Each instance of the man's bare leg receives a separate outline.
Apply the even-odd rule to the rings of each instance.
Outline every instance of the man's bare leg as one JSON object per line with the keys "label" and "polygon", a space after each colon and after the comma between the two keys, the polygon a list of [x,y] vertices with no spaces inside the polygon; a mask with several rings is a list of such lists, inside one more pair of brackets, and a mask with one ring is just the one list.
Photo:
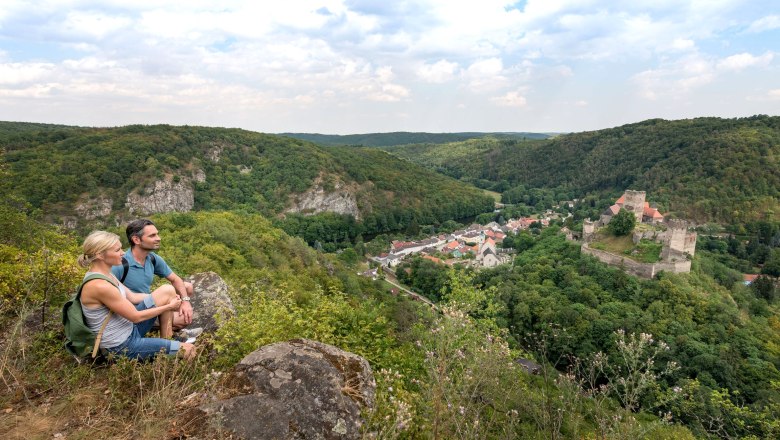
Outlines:
{"label": "man's bare leg", "polygon": [[[167,285],[157,289],[151,294],[156,306],[162,306],[168,304],[177,297],[175,290],[173,286]],[[172,328],[174,312],[172,311],[167,311],[159,315],[160,331],[160,337],[164,339],[172,338],[173,330]]]}

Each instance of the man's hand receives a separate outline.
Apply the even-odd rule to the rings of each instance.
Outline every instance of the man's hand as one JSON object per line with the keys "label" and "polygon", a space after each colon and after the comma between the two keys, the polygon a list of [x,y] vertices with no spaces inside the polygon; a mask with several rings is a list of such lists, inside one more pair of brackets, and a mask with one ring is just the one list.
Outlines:
{"label": "man's hand", "polygon": [[193,309],[191,303],[188,301],[182,301],[181,306],[179,309],[179,313],[183,320],[186,326],[187,325],[191,324],[193,315]]}

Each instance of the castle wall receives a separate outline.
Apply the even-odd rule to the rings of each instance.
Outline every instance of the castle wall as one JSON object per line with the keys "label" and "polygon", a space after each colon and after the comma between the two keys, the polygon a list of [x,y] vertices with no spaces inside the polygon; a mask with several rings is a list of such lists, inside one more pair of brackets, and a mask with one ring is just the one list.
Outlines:
{"label": "castle wall", "polygon": [[691,266],[691,261],[687,259],[673,262],[640,263],[626,257],[597,249],[590,248],[587,244],[583,244],[581,250],[583,253],[594,256],[601,261],[611,266],[617,267],[621,267],[628,273],[640,277],[651,279],[660,271],[664,271],[672,273],[686,273],[690,272]]}

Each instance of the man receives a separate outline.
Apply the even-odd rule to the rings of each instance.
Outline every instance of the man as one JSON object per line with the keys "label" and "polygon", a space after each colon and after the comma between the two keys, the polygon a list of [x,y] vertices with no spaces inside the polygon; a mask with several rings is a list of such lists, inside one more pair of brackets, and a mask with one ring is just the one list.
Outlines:
{"label": "man", "polygon": [[171,283],[159,287],[155,292],[165,289],[173,289],[182,301],[180,309],[174,315],[173,328],[178,331],[192,322],[193,309],[190,301],[193,294],[193,287],[191,283],[183,281],[178,275],[174,273],[162,258],[152,251],[159,249],[161,239],[157,229],[151,220],[139,219],[129,223],[126,229],[126,234],[130,247],[123,257],[126,262],[112,267],[112,273],[127,287],[134,292],[150,294],[151,286],[155,275],[165,278]]}

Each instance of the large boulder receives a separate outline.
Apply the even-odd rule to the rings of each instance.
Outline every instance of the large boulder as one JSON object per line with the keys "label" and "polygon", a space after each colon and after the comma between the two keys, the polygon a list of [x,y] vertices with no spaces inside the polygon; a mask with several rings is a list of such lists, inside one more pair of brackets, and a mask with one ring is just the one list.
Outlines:
{"label": "large boulder", "polygon": [[361,437],[361,408],[374,408],[376,384],[369,363],[363,358],[329,345],[306,339],[296,339],[286,342],[267,345],[248,355],[236,366],[235,379],[245,393],[231,398],[202,405],[199,410],[218,419],[218,424],[244,439],[357,439]]}
{"label": "large boulder", "polygon": [[215,272],[203,272],[191,276],[185,279],[193,284],[194,295],[192,299],[193,313],[193,322],[187,327],[192,328],[202,328],[204,332],[214,332],[218,327],[217,316],[223,319],[227,318],[235,314],[235,309],[228,294],[228,286]]}

